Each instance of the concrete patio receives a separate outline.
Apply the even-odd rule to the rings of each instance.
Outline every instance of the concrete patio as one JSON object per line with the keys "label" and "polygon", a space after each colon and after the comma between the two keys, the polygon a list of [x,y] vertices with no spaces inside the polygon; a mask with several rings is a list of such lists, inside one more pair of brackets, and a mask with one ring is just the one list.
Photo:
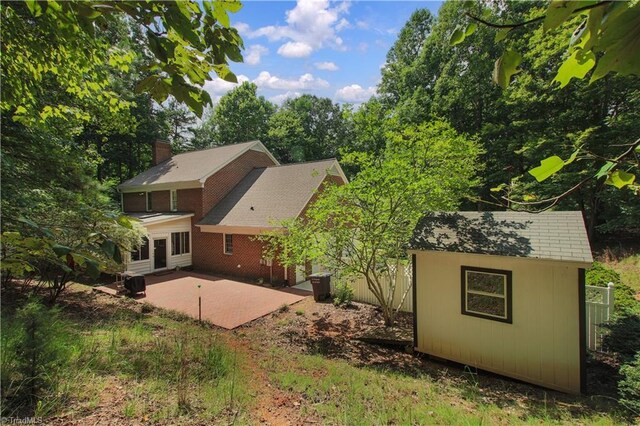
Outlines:
{"label": "concrete patio", "polygon": [[[290,305],[303,299],[312,293],[301,289],[283,288],[270,288],[205,274],[183,271],[173,271],[167,274],[159,275],[146,275],[146,295],[139,294],[135,300],[141,303],[147,302],[155,306],[181,312],[194,318],[198,318],[198,296],[202,301],[202,319],[227,329],[233,329],[275,311],[284,305]],[[115,285],[97,287],[96,289],[113,295],[118,294]]]}

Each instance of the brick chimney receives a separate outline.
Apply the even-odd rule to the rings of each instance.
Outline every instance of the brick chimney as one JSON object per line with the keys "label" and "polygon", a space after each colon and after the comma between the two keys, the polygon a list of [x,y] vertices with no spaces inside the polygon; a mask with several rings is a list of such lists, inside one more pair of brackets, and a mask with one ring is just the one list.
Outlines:
{"label": "brick chimney", "polygon": [[155,140],[152,145],[152,165],[156,165],[172,157],[171,146],[169,142],[159,140]]}

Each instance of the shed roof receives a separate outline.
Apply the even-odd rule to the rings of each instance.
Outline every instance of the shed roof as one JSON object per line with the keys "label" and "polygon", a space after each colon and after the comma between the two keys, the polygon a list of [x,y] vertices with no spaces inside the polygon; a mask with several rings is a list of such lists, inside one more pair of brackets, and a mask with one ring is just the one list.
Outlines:
{"label": "shed roof", "polygon": [[198,187],[211,175],[247,151],[254,150],[264,152],[271,157],[275,165],[280,164],[272,156],[260,141],[253,141],[230,145],[226,145],[207,149],[178,154],[156,165],[119,185],[118,189],[125,191],[134,191],[167,185],[182,184],[181,188],[192,187]]}
{"label": "shed roof", "polygon": [[457,252],[534,258],[589,263],[593,262],[591,250],[582,215],[580,211],[531,213],[507,211],[508,212],[443,212],[431,213],[422,218],[416,227],[409,246],[413,249]]}
{"label": "shed roof", "polygon": [[338,175],[347,181],[336,159],[329,159],[320,161],[292,164],[266,168],[254,169],[222,200],[197,224],[240,227],[273,227],[277,221],[298,217],[322,182],[328,173]]}

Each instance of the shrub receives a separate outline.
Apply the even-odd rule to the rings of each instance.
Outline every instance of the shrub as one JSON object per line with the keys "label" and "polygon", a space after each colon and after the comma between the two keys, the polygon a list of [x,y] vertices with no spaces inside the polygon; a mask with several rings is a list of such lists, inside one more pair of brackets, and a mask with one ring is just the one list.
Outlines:
{"label": "shrub", "polygon": [[640,352],[638,352],[632,362],[624,365],[620,368],[620,373],[623,379],[618,382],[618,388],[620,395],[620,403],[631,410],[636,414],[640,413]]}
{"label": "shrub", "polygon": [[350,306],[352,302],[354,292],[352,287],[346,281],[342,281],[336,285],[335,289],[334,300],[334,305],[339,306]]}
{"label": "shrub", "polygon": [[593,267],[586,272],[586,284],[594,286],[606,287],[610,281],[614,284],[614,308],[616,313],[621,315],[630,314],[640,314],[640,304],[635,297],[635,293],[633,289],[627,285],[621,282],[621,278],[619,273],[607,267],[599,262],[594,262]]}
{"label": "shrub", "polygon": [[603,324],[608,330],[603,339],[603,348],[608,351],[616,353],[623,362],[628,362],[633,358],[640,347],[640,317],[636,315],[621,315],[616,317],[608,324]]}

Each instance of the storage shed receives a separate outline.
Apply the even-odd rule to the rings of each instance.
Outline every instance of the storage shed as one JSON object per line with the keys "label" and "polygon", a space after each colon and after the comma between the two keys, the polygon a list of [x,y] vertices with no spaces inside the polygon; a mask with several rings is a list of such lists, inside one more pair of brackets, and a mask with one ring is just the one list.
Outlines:
{"label": "storage shed", "polygon": [[593,260],[581,212],[548,212],[536,214],[517,212],[450,212],[428,214],[417,225],[410,246],[413,261],[414,321],[414,346],[417,351],[564,392],[579,393],[585,390],[585,268],[589,268]]}

